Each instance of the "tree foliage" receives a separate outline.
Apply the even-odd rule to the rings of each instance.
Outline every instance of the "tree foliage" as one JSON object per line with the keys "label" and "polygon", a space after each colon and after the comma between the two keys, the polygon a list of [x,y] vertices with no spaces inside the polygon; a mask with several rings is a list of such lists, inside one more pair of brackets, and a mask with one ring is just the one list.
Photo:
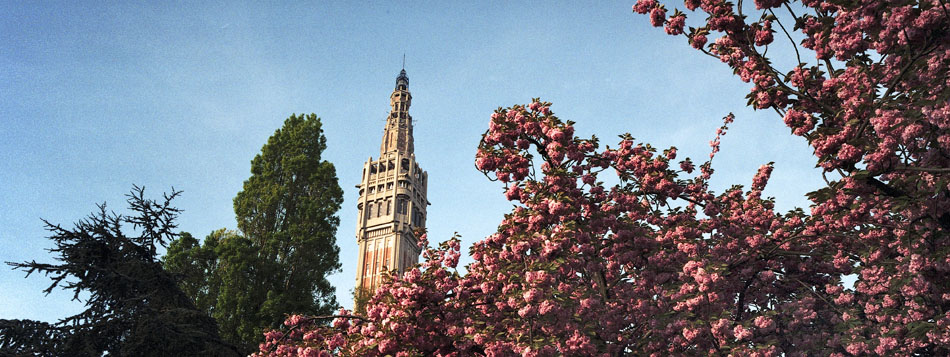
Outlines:
{"label": "tree foliage", "polygon": [[[164,271],[156,256],[156,249],[175,237],[175,219],[180,211],[170,205],[179,192],[174,191],[159,201],[144,198],[144,189],[135,187],[128,196],[129,209],[135,214],[125,216],[107,212],[105,204],[99,206],[99,211],[76,223],[71,230],[44,220],[55,246],[50,251],[59,263],[39,263],[35,261],[7,264],[31,274],[40,272],[53,280],[45,292],[60,288],[74,291],[74,299],[80,299],[80,293],[89,293],[84,311],[53,324],[27,320],[0,320],[0,351],[16,355],[99,356],[103,354],[116,355],[238,355],[237,351],[219,338],[215,321],[201,313],[177,285],[174,277]],[[125,225],[130,225],[136,234],[130,235]]]}
{"label": "tree foliage", "polygon": [[198,309],[211,316],[217,295],[217,290],[220,285],[213,274],[217,269],[217,257],[215,249],[221,236],[228,233],[225,229],[221,229],[210,234],[203,240],[207,243],[204,246],[188,232],[182,232],[178,238],[170,243],[162,260],[165,269],[179,276],[179,286],[185,294],[193,300]]}
{"label": "tree foliage", "polygon": [[190,234],[172,243],[165,259],[166,268],[183,276],[182,287],[200,308],[215,318],[220,325],[222,336],[250,353],[263,338],[263,331],[276,327],[289,313],[326,314],[336,309],[335,291],[325,277],[340,268],[335,236],[339,220],[335,215],[342,203],[342,190],[338,184],[333,164],[320,158],[327,144],[319,118],[312,114],[289,117],[271,137],[251,163],[252,174],[233,201],[240,233],[224,230],[213,231],[200,245]]}
{"label": "tree foliage", "polygon": [[[686,8],[706,18],[687,29],[686,13],[676,10],[668,18],[666,6],[654,0],[638,0],[632,8],[671,35],[685,37],[691,46],[731,67],[742,80],[753,84],[748,104],[777,112],[792,134],[806,139],[827,179],[827,186],[809,194],[810,211],[775,212],[773,199],[762,196],[773,166],[765,163],[746,188],[737,185],[719,194],[709,189],[713,158],[733,116],[727,116],[711,144],[710,160],[695,165],[691,159],[678,160],[676,147],[660,150],[623,134],[617,148],[600,148],[599,139],[574,136],[574,123],[560,119],[540,100],[495,111],[479,147],[475,166],[504,185],[506,197],[517,204],[492,235],[471,247],[472,262],[463,276],[455,271],[460,248],[457,238],[425,251],[425,262],[379,288],[363,317],[341,312],[328,327],[319,323],[323,317],[290,316],[285,330],[269,332],[261,354],[284,355],[518,355],[762,355],[950,355],[950,207],[950,6],[943,1],[757,1],[745,7],[721,0],[685,0]],[[776,37],[787,38],[795,59],[778,61],[766,56]],[[620,184],[607,187],[601,178],[614,172]],[[775,67],[791,61],[791,68]]]}

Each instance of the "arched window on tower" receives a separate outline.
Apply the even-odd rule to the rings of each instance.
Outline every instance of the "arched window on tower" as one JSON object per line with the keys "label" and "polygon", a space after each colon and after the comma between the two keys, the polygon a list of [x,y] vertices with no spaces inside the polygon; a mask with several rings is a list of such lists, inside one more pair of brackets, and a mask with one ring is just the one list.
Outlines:
{"label": "arched window on tower", "polygon": [[372,218],[373,216],[373,209],[374,205],[373,203],[369,203],[367,206],[366,215],[367,218]]}

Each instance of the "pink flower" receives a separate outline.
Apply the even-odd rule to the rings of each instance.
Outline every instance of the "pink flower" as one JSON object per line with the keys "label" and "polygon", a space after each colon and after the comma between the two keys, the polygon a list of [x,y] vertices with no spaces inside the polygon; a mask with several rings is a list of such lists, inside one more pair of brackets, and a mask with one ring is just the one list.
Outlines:
{"label": "pink flower", "polygon": [[287,326],[294,326],[298,325],[303,319],[302,316],[298,315],[291,315],[285,320],[284,325]]}
{"label": "pink flower", "polygon": [[692,341],[696,339],[699,335],[700,333],[700,329],[684,328],[682,332],[683,337],[688,341]]}
{"label": "pink flower", "polygon": [[520,187],[516,185],[511,185],[508,189],[505,194],[505,196],[509,201],[513,200],[517,200],[521,199],[522,191]]}
{"label": "pink flower", "polygon": [[690,43],[693,48],[702,50],[703,48],[707,42],[707,37],[703,34],[695,34],[690,37]]}
{"label": "pink flower", "polygon": [[838,159],[845,161],[853,161],[859,159],[862,153],[859,149],[849,144],[843,144],[840,149],[838,153]]}
{"label": "pink flower", "polygon": [[760,191],[764,189],[769,179],[773,169],[773,165],[769,164],[767,165],[762,165],[759,169],[753,180],[752,186],[752,190]]}
{"label": "pink flower", "polygon": [[537,309],[536,307],[531,305],[527,305],[518,310],[518,315],[523,318],[527,318],[528,317],[533,316],[537,313]]}
{"label": "pink flower", "polygon": [[754,325],[758,328],[764,332],[768,332],[772,330],[774,326],[774,322],[772,319],[765,316],[757,316],[754,320]]}
{"label": "pink flower", "polygon": [[415,283],[418,282],[422,275],[419,269],[418,268],[414,268],[404,273],[404,278],[407,282],[411,283]]}
{"label": "pink flower", "polygon": [[662,7],[658,6],[650,10],[650,18],[652,26],[657,27],[662,26],[664,22],[666,15],[666,11]]}
{"label": "pink flower", "polygon": [[394,351],[397,347],[397,342],[391,339],[385,339],[381,341],[380,340],[378,347],[379,352],[382,353],[389,353],[394,352]]}
{"label": "pink flower", "polygon": [[297,356],[304,357],[318,357],[317,350],[315,350],[310,347],[305,347],[307,348],[299,347],[297,351]]}
{"label": "pink flower", "polygon": [[692,162],[688,159],[685,160],[680,162],[680,169],[687,173],[692,173],[693,169],[694,171],[694,166]]}
{"label": "pink flower", "polygon": [[756,0],[754,1],[756,8],[756,9],[760,10],[770,8],[780,7],[782,5],[783,1],[779,0]]}
{"label": "pink flower", "polygon": [[814,118],[806,113],[794,109],[790,109],[785,114],[784,121],[787,126],[793,129],[793,133],[796,135],[803,135],[809,132],[814,128],[815,122]]}
{"label": "pink flower", "polygon": [[754,41],[757,46],[763,46],[769,44],[773,41],[773,37],[771,27],[771,20],[767,20],[762,23],[762,27],[755,32],[755,36]]}
{"label": "pink flower", "polygon": [[712,324],[712,333],[714,337],[720,340],[725,340],[731,338],[733,332],[728,328],[731,324],[730,320],[726,319],[720,319]]}
{"label": "pink flower", "polygon": [[680,14],[679,16],[670,17],[667,22],[665,28],[666,33],[670,35],[678,35],[683,33],[683,29],[685,25],[685,15]]}
{"label": "pink flower", "polygon": [[853,355],[860,355],[864,354],[867,350],[867,346],[866,343],[862,342],[854,342],[856,343],[851,343],[846,346],[845,350],[849,353]]}
{"label": "pink flower", "polygon": [[645,14],[658,5],[657,4],[656,0],[638,0],[632,8],[634,12],[641,14]]}
{"label": "pink flower", "polygon": [[523,293],[523,297],[526,302],[531,303],[535,302],[539,299],[541,295],[540,293],[541,292],[536,289],[533,288],[528,290]]}
{"label": "pink flower", "polygon": [[733,332],[737,341],[741,341],[749,338],[752,336],[752,332],[746,329],[741,325],[736,325],[734,329],[733,328]]}
{"label": "pink flower", "polygon": [[485,171],[489,171],[494,169],[495,167],[492,160],[490,158],[486,157],[480,157],[476,159],[476,167],[480,170]]}
{"label": "pink flower", "polygon": [[883,337],[879,339],[879,344],[874,350],[876,354],[882,355],[886,354],[897,346],[897,339],[893,337]]}
{"label": "pink flower", "polygon": [[344,345],[345,341],[345,339],[342,333],[336,333],[327,341],[327,345],[328,349],[333,350],[334,350]]}
{"label": "pink flower", "polygon": [[685,0],[684,3],[685,7],[689,10],[692,11],[699,7],[701,1],[699,0]]}

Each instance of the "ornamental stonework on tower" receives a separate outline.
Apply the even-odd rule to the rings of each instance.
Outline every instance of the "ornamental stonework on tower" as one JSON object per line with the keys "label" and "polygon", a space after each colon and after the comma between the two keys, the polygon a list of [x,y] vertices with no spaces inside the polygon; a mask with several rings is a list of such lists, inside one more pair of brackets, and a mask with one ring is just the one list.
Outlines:
{"label": "ornamental stonework on tower", "polygon": [[372,292],[381,282],[383,272],[394,270],[400,273],[417,262],[421,251],[414,230],[425,227],[427,200],[427,173],[420,168],[414,156],[412,117],[408,113],[412,97],[408,89],[408,78],[404,68],[397,78],[395,88],[390,97],[391,109],[384,128],[379,158],[375,160],[371,157],[364,165],[361,183],[356,186],[359,190],[357,231],[356,235],[359,247],[359,254],[356,287]]}

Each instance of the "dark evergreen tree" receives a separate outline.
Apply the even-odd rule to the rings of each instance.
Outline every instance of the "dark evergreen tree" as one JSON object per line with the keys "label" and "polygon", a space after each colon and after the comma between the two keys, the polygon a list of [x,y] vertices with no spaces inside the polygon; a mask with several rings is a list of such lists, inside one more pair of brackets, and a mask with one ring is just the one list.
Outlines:
{"label": "dark evergreen tree", "polygon": [[[44,220],[55,246],[51,251],[59,263],[52,264],[35,262],[7,263],[17,269],[25,270],[27,274],[42,273],[53,281],[44,292],[48,293],[57,288],[74,291],[74,299],[79,299],[81,291],[89,294],[84,311],[53,324],[28,320],[0,320],[0,354],[73,356],[130,355],[153,356],[198,355],[231,356],[240,354],[236,349],[219,338],[216,321],[197,309],[191,299],[180,289],[175,277],[165,271],[156,256],[158,247],[177,237],[175,219],[180,211],[170,205],[179,192],[174,191],[161,201],[146,199],[142,188],[134,187],[127,200],[132,215],[125,216],[107,212],[105,204],[99,205],[99,211],[76,223],[71,230]],[[127,232],[127,225],[131,225],[133,234]]]}
{"label": "dark evergreen tree", "polygon": [[340,268],[335,237],[339,219],[336,215],[343,200],[333,164],[322,159],[326,144],[319,117],[311,115],[291,115],[263,147],[261,153],[252,160],[252,174],[233,201],[240,233],[223,230],[214,231],[200,246],[190,235],[172,243],[165,259],[166,268],[182,275],[183,288],[198,306],[217,320],[223,337],[250,354],[263,339],[263,331],[278,327],[288,314],[326,315],[336,309],[335,289],[325,278]]}

